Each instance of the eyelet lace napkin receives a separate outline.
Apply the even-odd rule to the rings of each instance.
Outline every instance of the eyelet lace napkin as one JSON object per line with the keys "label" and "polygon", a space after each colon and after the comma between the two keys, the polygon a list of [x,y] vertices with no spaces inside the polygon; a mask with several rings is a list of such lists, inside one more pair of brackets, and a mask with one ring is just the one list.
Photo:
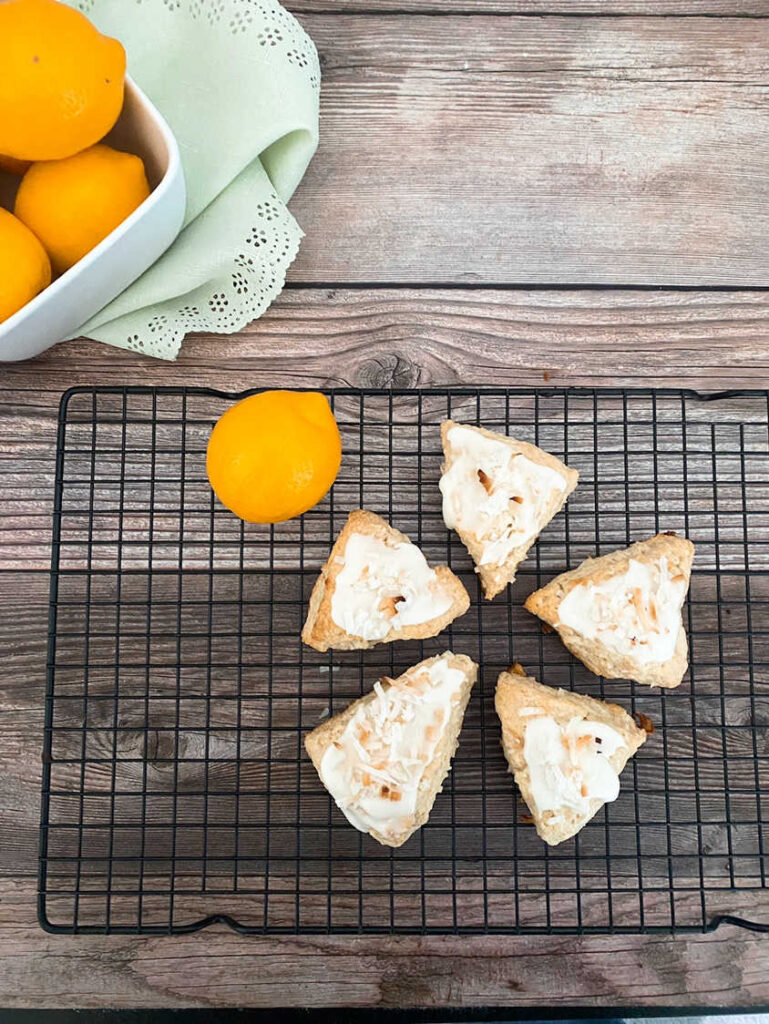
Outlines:
{"label": "eyelet lace napkin", "polygon": [[185,334],[192,331],[232,333],[260,315],[283,288],[286,271],[296,254],[303,233],[285,205],[301,179],[318,143],[319,62],[314,44],[291,15],[274,0],[66,0],[87,15],[101,31],[120,39],[127,51],[129,72],[165,116],[179,142],[188,193],[185,227],[173,245],[147,272],[80,329],[77,334],[160,358],[175,359]]}

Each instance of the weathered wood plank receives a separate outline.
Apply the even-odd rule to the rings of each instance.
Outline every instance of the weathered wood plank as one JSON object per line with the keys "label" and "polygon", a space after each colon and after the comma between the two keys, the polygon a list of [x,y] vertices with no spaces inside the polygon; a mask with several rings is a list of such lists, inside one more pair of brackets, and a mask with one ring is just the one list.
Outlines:
{"label": "weathered wood plank", "polygon": [[307,234],[290,280],[306,282],[446,282],[764,285],[768,280],[769,182],[769,19],[721,19],[334,16],[306,15],[303,20],[318,45],[324,67],[321,147],[291,206]]}
{"label": "weathered wood plank", "polygon": [[738,291],[560,290],[329,288],[288,288],[262,318],[234,336],[196,335],[187,339],[177,362],[165,363],[86,341],[62,344],[30,363],[4,364],[0,373],[0,411],[7,428],[7,442],[39,449],[41,421],[50,403],[44,392],[60,392],[75,384],[189,384],[235,390],[279,383],[284,386],[430,387],[469,384],[485,385],[660,386],[667,384],[703,389],[769,386],[769,292]]}
{"label": "weathered wood plank", "polygon": [[769,16],[766,0],[456,0],[451,5],[435,0],[359,0],[354,5],[343,0],[294,0],[288,6],[296,14],[326,12],[348,14],[358,10],[381,13],[429,13],[448,16],[464,13],[485,13],[531,15],[588,15],[611,16],[642,15],[647,16],[673,16],[764,17]]}
{"label": "weathered wood plank", "polygon": [[60,393],[72,384],[190,384],[236,390],[261,386],[435,386],[468,383],[511,386],[536,384],[606,386],[678,385],[707,390],[732,387],[769,387],[769,294],[757,292],[545,291],[445,291],[288,289],[262,319],[234,337],[201,336],[187,339],[179,361],[168,365],[85,341],[61,345],[33,362],[4,365],[0,379],[0,460],[4,484],[0,500],[0,568],[44,568],[48,567],[57,410]]}
{"label": "weathered wood plank", "polygon": [[0,998],[6,1007],[62,1007],[287,1006],[466,1006],[489,1005],[566,1007],[573,1006],[676,1006],[743,1007],[764,1005],[769,997],[764,938],[726,927],[708,936],[672,939],[666,936],[598,938],[346,938],[320,937],[277,939],[243,938],[218,927],[192,936],[157,938],[51,936],[41,933],[34,919],[34,883],[30,878],[0,879],[0,934],[4,935]]}

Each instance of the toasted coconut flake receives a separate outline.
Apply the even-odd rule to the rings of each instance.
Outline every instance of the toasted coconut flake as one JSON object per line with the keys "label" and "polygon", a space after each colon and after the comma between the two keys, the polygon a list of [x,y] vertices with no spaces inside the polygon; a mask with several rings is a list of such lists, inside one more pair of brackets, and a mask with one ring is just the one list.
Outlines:
{"label": "toasted coconut flake", "polygon": [[482,469],[478,469],[477,474],[479,480],[487,494],[491,494],[493,490],[493,484],[491,480],[488,476]]}
{"label": "toasted coconut flake", "polygon": [[405,600],[402,594],[397,596],[387,597],[383,598],[379,605],[379,610],[388,618],[392,619],[397,615],[398,611],[397,606]]}

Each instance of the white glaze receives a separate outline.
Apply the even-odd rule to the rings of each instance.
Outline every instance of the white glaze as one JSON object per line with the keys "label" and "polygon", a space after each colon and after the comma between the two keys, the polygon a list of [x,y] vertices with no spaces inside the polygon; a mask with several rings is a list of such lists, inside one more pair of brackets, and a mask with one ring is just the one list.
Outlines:
{"label": "white glaze", "polygon": [[441,477],[440,486],[443,497],[443,516],[447,527],[475,537],[483,545],[478,565],[502,565],[512,550],[533,540],[544,525],[543,509],[555,494],[562,494],[567,486],[563,476],[553,469],[535,462],[503,441],[492,439],[467,426],[457,424],[448,431],[447,440],[452,458],[451,464]]}
{"label": "white glaze", "polygon": [[323,783],[351,824],[362,832],[374,831],[394,839],[412,824],[418,800],[420,783],[450,720],[453,705],[459,700],[466,674],[448,664],[451,654],[447,653],[427,668],[415,667],[406,679],[395,680],[391,685],[375,684],[375,699],[360,706],[338,739],[327,748],[321,761],[319,772]]}
{"label": "white glaze", "polygon": [[391,544],[367,534],[353,533],[347,541],[341,561],[343,566],[336,578],[331,601],[331,616],[335,624],[351,635],[370,641],[382,640],[389,632],[429,621],[442,615],[452,606],[451,596],[441,589],[437,574],[428,564],[421,550],[409,542]]}
{"label": "white glaze", "polygon": [[564,726],[557,723],[551,716],[542,714],[528,722],[524,731],[524,746],[523,755],[530,773],[531,797],[536,814],[565,811],[590,814],[590,801],[597,798],[606,803],[615,800],[619,792],[619,777],[608,758],[626,745],[621,735],[612,727],[600,722],[574,717]]}
{"label": "white glaze", "polygon": [[684,574],[677,574],[675,581],[671,576],[666,557],[662,557],[650,565],[631,558],[627,571],[598,584],[587,580],[572,588],[558,607],[558,625],[569,627],[587,639],[598,641],[618,654],[631,657],[640,664],[664,662],[673,656],[681,627],[681,611],[687,588]]}

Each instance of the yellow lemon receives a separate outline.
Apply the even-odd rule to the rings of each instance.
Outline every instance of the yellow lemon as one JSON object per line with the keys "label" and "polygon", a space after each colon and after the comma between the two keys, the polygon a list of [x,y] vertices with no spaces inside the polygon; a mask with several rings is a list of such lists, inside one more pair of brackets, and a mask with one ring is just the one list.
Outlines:
{"label": "yellow lemon", "polygon": [[126,57],[122,45],[116,40],[101,34],[83,14],[55,0],[3,0],[0,4],[0,152],[21,161],[61,159],[87,148],[102,139],[116,122],[123,104]]}
{"label": "yellow lemon", "polygon": [[206,467],[211,486],[223,504],[241,518],[249,522],[274,523],[298,516],[317,504],[333,484],[341,465],[341,440],[338,427],[326,397],[316,392],[267,391],[247,398],[231,407],[217,422],[209,439]]}
{"label": "yellow lemon", "polygon": [[115,229],[146,199],[150,192],[142,160],[137,156],[99,144],[66,159],[34,163],[25,174],[17,192],[14,209],[15,215],[37,235],[50,257],[55,270],[61,273],[78,261]]}
{"label": "yellow lemon", "polygon": [[9,212],[0,207],[0,323],[21,308],[51,282],[51,266],[47,255],[40,242],[28,228]]}

